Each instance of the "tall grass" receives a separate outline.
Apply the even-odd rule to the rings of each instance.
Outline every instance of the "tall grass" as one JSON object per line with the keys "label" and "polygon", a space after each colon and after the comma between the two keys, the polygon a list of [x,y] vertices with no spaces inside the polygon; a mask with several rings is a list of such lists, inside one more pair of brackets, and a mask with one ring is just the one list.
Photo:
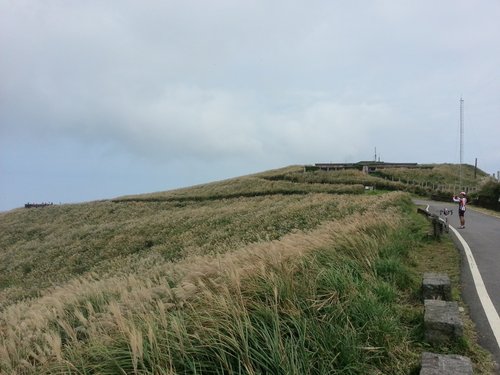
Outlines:
{"label": "tall grass", "polygon": [[247,244],[277,239],[293,231],[312,229],[324,221],[342,217],[357,207],[363,206],[368,198],[364,196],[353,196],[348,200],[344,197],[324,194],[304,195],[273,195],[261,197],[186,203],[162,202],[97,202],[88,204],[47,207],[39,210],[20,210],[3,217],[0,223],[0,307],[21,298],[37,296],[45,288],[57,283],[65,282],[76,276],[91,272],[100,274],[136,272],[141,263],[174,262],[191,256],[222,253]]}
{"label": "tall grass", "polygon": [[417,277],[406,259],[425,234],[425,221],[410,214],[413,209],[409,197],[402,193],[362,195],[362,184],[375,182],[371,178],[351,172],[333,173],[303,173],[297,166],[285,169],[169,192],[119,198],[115,200],[14,211],[0,216],[0,374],[407,374],[416,371],[420,351],[422,310],[415,306]]}
{"label": "tall grass", "polygon": [[[152,201],[200,201],[237,198],[242,197],[251,197],[271,195],[283,195],[317,193],[343,194],[358,194],[363,193],[364,189],[361,184],[346,180],[342,183],[339,181],[334,184],[313,183],[315,181],[287,181],[285,177],[273,180],[271,177],[247,176],[209,184],[201,185],[186,189],[180,189],[171,191],[120,197],[112,200],[116,202],[138,201],[136,202]],[[298,175],[303,175],[303,173],[298,173]]]}
{"label": "tall grass", "polygon": [[379,271],[377,263],[396,232],[405,228],[405,221],[399,208],[402,197],[397,194],[364,201],[363,207],[352,210],[339,220],[328,220],[312,231],[291,233],[273,241],[249,244],[226,254],[197,256],[174,263],[152,264],[143,272],[109,277],[87,276],[47,292],[40,298],[7,306],[1,315],[0,368],[4,373],[66,373],[85,374],[148,373],[153,374],[188,373],[255,373],[310,374],[401,373],[400,369],[415,366],[416,354],[406,350],[411,340],[412,329],[402,323],[399,305],[405,301],[401,285]]}
{"label": "tall grass", "polygon": [[[429,185],[459,185],[460,166],[451,164],[437,164],[428,166],[429,168],[406,168],[384,169],[378,171],[377,175],[384,177],[407,182],[425,183]],[[480,169],[476,170],[476,177],[474,174],[474,167],[470,165],[462,165],[462,185],[469,187],[478,187],[489,177],[486,173]]]}
{"label": "tall grass", "polygon": [[[426,165],[421,168],[395,168],[379,169],[375,172],[368,175],[359,170],[313,171],[305,172],[296,168],[292,168],[266,172],[255,176],[272,181],[287,181],[299,184],[324,184],[330,186],[334,184],[358,184],[374,186],[378,189],[407,191],[421,195],[426,195],[446,192],[446,198],[453,189],[458,189],[460,165],[444,164],[435,165]],[[480,170],[476,170],[478,176],[475,176],[474,167],[469,165],[462,165],[462,190],[466,187],[476,189],[490,179],[487,174]]]}

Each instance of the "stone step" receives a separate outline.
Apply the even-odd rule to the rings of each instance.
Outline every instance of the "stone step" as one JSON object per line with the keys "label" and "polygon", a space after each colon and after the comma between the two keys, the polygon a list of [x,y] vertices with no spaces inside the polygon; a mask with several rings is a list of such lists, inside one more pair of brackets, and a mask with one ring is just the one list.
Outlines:
{"label": "stone step", "polygon": [[473,373],[472,363],[468,357],[456,355],[443,355],[426,352],[422,353],[422,365],[420,375],[472,375]]}
{"label": "stone step", "polygon": [[423,277],[422,286],[422,290],[423,300],[432,299],[437,299],[447,301],[451,301],[451,284],[450,279],[447,274],[431,273],[424,273]]}
{"label": "stone step", "polygon": [[424,303],[425,307],[424,318],[425,338],[428,343],[438,345],[446,342],[450,342],[463,336],[463,323],[461,319],[458,304],[455,302],[451,302],[439,300],[425,300]]}

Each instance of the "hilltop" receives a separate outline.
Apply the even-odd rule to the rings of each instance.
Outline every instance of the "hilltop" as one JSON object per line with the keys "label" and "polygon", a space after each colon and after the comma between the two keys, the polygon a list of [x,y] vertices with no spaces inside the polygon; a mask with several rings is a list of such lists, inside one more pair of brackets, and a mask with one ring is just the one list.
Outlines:
{"label": "hilltop", "polygon": [[[299,165],[188,188],[72,205],[53,205],[0,213],[0,373],[145,373],[158,374],[191,373],[361,373],[407,373],[418,368],[421,314],[415,299],[419,274],[412,268],[411,251],[428,243],[426,221],[416,215],[408,193],[435,194],[432,184],[453,186],[457,166],[438,165],[425,168],[389,170],[368,175],[359,170],[309,171]],[[465,178],[473,189],[481,183],[465,167]]]}

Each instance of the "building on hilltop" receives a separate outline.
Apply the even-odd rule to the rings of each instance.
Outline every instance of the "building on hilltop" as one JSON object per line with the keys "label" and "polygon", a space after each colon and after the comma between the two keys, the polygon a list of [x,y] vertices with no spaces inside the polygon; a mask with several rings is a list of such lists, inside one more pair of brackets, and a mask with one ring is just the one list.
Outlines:
{"label": "building on hilltop", "polygon": [[351,169],[355,169],[363,171],[365,173],[371,173],[381,169],[398,168],[426,168],[425,166],[419,165],[416,163],[391,163],[376,161],[362,161],[355,163],[317,163],[313,166],[306,167],[306,170],[317,170],[330,171]]}

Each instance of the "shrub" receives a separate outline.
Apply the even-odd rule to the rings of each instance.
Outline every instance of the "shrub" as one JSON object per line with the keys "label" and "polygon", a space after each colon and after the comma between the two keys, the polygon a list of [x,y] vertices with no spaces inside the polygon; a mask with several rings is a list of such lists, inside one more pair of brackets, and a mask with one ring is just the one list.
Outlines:
{"label": "shrub", "polygon": [[489,181],[481,188],[477,194],[477,199],[476,204],[483,207],[500,211],[500,183],[493,181]]}

